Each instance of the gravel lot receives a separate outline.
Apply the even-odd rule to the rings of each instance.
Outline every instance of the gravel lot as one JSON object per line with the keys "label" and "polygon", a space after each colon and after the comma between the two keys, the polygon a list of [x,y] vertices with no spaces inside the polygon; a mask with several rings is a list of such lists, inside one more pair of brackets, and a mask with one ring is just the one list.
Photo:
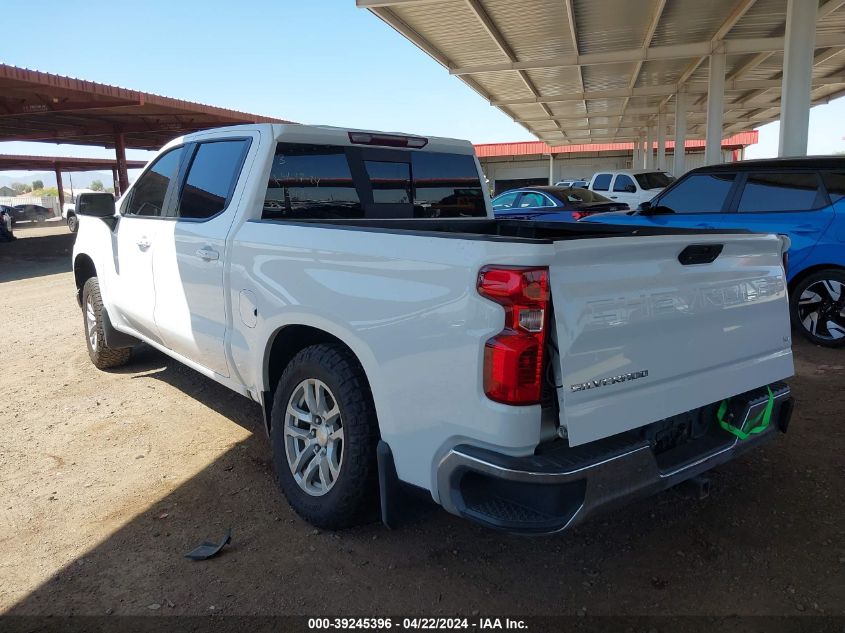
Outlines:
{"label": "gravel lot", "polygon": [[[398,532],[376,524],[335,534],[316,531],[293,514],[274,485],[258,406],[145,346],[122,371],[98,372],[88,361],[69,261],[73,237],[62,224],[43,227],[19,227],[17,243],[0,244],[0,287],[3,333],[0,349],[0,532],[4,540],[0,568],[0,612],[23,614],[383,614],[674,614],[845,614],[845,353],[796,342],[797,375],[791,382],[798,402],[789,435],[714,472],[712,496],[701,502],[674,490],[594,520],[569,533],[549,538],[518,538],[482,529],[437,510]],[[217,538],[231,525],[234,543],[219,557],[199,564],[182,555],[205,539]]]}

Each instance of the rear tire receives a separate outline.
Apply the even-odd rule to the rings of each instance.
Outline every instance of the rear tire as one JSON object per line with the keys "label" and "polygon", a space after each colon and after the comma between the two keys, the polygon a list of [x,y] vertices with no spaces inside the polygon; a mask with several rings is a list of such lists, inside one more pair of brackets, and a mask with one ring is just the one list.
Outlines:
{"label": "rear tire", "polygon": [[93,276],[84,283],[82,294],[83,319],[86,341],[90,359],[95,366],[100,369],[106,369],[118,367],[127,363],[131,355],[131,348],[111,348],[106,345],[103,327],[103,315],[105,311],[102,301],[97,278]]}
{"label": "rear tire", "polygon": [[790,297],[790,307],[792,322],[805,338],[817,345],[836,348],[845,346],[845,271],[831,268],[819,271],[801,280],[792,290]]}
{"label": "rear tire", "polygon": [[47,216],[43,214],[37,214],[36,217],[36,223],[40,224],[46,222],[47,218]]}
{"label": "rear tire", "polygon": [[67,218],[67,225],[71,233],[76,233],[78,229],[78,219],[74,214],[70,214]]}
{"label": "rear tire", "polygon": [[271,434],[274,467],[279,485],[294,511],[314,526],[325,529],[343,529],[366,521],[376,508],[377,492],[377,460],[378,424],[366,377],[357,359],[347,348],[338,344],[318,344],[303,349],[289,363],[276,386],[271,417]]}

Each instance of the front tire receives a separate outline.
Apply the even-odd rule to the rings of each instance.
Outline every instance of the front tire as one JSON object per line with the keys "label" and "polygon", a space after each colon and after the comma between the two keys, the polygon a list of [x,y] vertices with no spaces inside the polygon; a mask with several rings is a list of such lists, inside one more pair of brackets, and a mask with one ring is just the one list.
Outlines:
{"label": "front tire", "polygon": [[78,229],[78,218],[73,214],[67,216],[67,224],[68,228],[72,233],[76,233]]}
{"label": "front tire", "polygon": [[792,290],[790,297],[790,308],[793,323],[808,340],[818,345],[837,348],[845,346],[845,271],[837,269],[825,269],[808,276],[797,284]]}
{"label": "front tire", "polygon": [[337,344],[320,344],[305,348],[294,357],[284,371],[275,390],[271,419],[271,434],[274,467],[279,484],[291,507],[304,519],[317,527],[327,529],[342,529],[365,521],[370,511],[374,510],[377,497],[377,473],[376,446],[378,439],[378,424],[366,377],[355,356],[344,346]]}
{"label": "front tire", "polygon": [[82,294],[83,317],[86,340],[89,356],[93,364],[99,369],[106,369],[118,367],[127,363],[131,354],[131,348],[111,348],[106,345],[103,324],[103,315],[105,311],[102,301],[97,278],[93,276],[84,283]]}

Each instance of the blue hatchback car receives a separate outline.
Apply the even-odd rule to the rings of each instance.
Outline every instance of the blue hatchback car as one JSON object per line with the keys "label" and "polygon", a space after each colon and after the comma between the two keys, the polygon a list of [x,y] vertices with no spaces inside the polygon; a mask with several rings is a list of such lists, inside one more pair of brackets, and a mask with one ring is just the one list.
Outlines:
{"label": "blue hatchback car", "polygon": [[584,220],[605,223],[668,227],[718,229],[746,229],[754,232],[786,234],[792,242],[788,255],[788,276],[791,314],[794,325],[813,343],[831,347],[845,347],[845,157],[810,157],[804,158],[744,161],[693,169],[635,212],[597,215]]}

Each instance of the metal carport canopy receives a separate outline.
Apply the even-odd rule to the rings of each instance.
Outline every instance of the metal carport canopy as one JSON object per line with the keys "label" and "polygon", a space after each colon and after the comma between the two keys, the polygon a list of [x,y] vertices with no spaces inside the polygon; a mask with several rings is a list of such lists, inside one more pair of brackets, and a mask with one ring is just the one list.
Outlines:
{"label": "metal carport canopy", "polygon": [[[723,137],[752,129],[780,117],[788,12],[815,11],[815,41],[807,43],[807,54],[812,53],[812,76],[807,83],[812,104],[824,103],[845,92],[845,0],[356,0],[358,8],[367,8],[406,37],[490,102],[540,139],[556,145],[645,139],[646,130],[657,125],[673,135],[675,95],[681,93],[687,137],[705,137],[709,94],[712,90],[708,59],[713,56],[724,60],[724,106],[713,105],[723,120],[715,128]],[[800,41],[804,34],[795,34],[793,41]]]}
{"label": "metal carport canopy", "polygon": [[186,133],[207,128],[247,123],[285,123],[289,121],[231,110],[74,78],[0,64],[0,141],[34,141],[115,147],[120,191],[126,190],[128,183],[125,148],[154,150],[159,148],[169,140]]}

